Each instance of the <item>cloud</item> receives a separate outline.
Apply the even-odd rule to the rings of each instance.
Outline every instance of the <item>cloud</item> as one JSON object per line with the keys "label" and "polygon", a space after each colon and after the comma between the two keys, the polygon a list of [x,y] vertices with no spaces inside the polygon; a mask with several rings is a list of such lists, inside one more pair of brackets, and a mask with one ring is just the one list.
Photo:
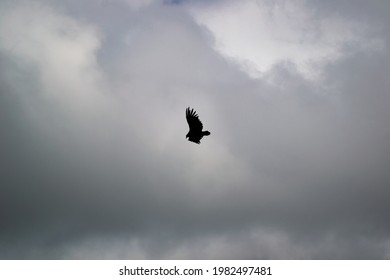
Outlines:
{"label": "cloud", "polygon": [[258,77],[269,70],[274,65],[284,61],[292,61],[306,78],[319,78],[323,65],[338,59],[345,54],[344,47],[348,44],[353,44],[355,48],[362,48],[369,49],[381,47],[381,41],[377,38],[366,40],[368,31],[365,23],[350,19],[343,18],[334,14],[322,14],[318,13],[304,1],[280,1],[274,2],[249,0],[244,2],[224,1],[218,1],[215,5],[195,6],[192,11],[197,21],[209,29],[216,38],[215,48],[225,56],[237,61],[245,71],[254,77]]}
{"label": "cloud", "polygon": [[[387,78],[389,57],[386,19],[358,22],[358,12],[335,14],[331,5],[300,3],[255,6],[250,0],[239,6],[230,1],[201,2],[185,1],[174,2],[158,1],[135,7],[126,1],[104,1],[82,4],[76,1],[58,2],[53,0],[34,3],[23,1],[0,3],[0,149],[1,153],[0,206],[0,258],[82,258],[155,258],[286,259],[389,258],[388,189],[389,143]],[[268,61],[257,77],[242,69],[242,58],[259,63],[250,53],[237,48],[238,60],[227,58],[234,45],[226,44],[227,49],[221,50],[217,44],[234,38],[239,44],[254,50],[261,38],[270,46],[261,49]],[[194,107],[211,135],[198,146],[185,141],[187,128],[184,111],[187,106]],[[229,32],[214,27],[236,17],[230,12],[233,7],[247,16]],[[308,79],[305,61],[322,61],[320,79]],[[252,38],[250,26],[267,24],[276,32]],[[240,36],[243,29],[248,31],[248,41]]]}

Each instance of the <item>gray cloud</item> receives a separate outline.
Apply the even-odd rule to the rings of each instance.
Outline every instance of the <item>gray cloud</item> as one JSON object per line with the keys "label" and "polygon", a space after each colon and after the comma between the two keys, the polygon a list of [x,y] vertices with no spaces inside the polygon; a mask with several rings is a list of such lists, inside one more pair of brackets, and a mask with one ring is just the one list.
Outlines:
{"label": "gray cloud", "polygon": [[[375,4],[361,3],[351,9],[346,6],[338,10],[348,23],[359,21],[362,9],[366,10],[361,33],[339,45],[338,56],[321,64],[318,78],[309,80],[292,59],[276,60],[261,77],[254,78],[248,74],[240,61],[219,52],[216,48],[218,36],[194,18],[193,8],[205,11],[215,5],[228,5],[230,1],[203,2],[183,1],[179,2],[153,1],[140,5],[129,4],[125,1],[59,2],[53,0],[34,3],[23,1],[0,3],[0,173],[0,258],[33,259],[46,258],[84,259],[119,258],[270,259],[388,259],[390,250],[388,213],[390,176],[387,169],[390,163],[389,144],[389,82],[388,19]],[[194,106],[211,135],[198,146],[185,141],[187,127],[183,112],[187,106]],[[335,4],[329,2],[325,7],[322,3],[299,4],[315,10],[317,20],[330,19],[336,12]],[[379,42],[374,48],[361,48],[362,40]]]}

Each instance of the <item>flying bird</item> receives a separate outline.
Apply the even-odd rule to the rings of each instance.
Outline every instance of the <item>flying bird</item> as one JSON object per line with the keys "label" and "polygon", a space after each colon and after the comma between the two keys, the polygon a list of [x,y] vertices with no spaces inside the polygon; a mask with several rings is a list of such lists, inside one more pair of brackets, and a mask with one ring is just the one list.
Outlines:
{"label": "flying bird", "polygon": [[209,131],[202,131],[203,127],[203,125],[194,109],[190,109],[189,106],[186,110],[186,117],[189,127],[189,131],[186,136],[187,139],[188,137],[188,141],[191,141],[195,143],[200,144],[200,140],[205,136],[211,135]]}

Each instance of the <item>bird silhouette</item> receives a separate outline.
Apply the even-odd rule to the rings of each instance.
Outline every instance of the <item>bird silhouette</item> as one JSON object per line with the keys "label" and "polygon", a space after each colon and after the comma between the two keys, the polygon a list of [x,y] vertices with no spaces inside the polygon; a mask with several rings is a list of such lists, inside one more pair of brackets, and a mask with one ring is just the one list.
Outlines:
{"label": "bird silhouette", "polygon": [[203,127],[203,125],[198,116],[195,110],[188,107],[186,110],[186,117],[189,127],[189,132],[187,133],[186,138],[188,138],[188,141],[191,141],[195,143],[200,144],[200,140],[205,136],[211,135],[209,131],[202,131]]}

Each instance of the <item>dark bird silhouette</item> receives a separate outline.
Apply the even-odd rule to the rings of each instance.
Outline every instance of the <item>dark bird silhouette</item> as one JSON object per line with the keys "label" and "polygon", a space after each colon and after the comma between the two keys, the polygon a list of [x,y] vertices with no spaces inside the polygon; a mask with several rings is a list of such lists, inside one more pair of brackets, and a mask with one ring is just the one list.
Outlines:
{"label": "dark bird silhouette", "polygon": [[195,143],[200,144],[200,140],[205,136],[211,135],[209,131],[202,131],[203,127],[203,125],[194,109],[190,109],[189,106],[186,110],[186,117],[189,127],[189,131],[186,136],[187,139],[188,137],[188,141],[191,141]]}

